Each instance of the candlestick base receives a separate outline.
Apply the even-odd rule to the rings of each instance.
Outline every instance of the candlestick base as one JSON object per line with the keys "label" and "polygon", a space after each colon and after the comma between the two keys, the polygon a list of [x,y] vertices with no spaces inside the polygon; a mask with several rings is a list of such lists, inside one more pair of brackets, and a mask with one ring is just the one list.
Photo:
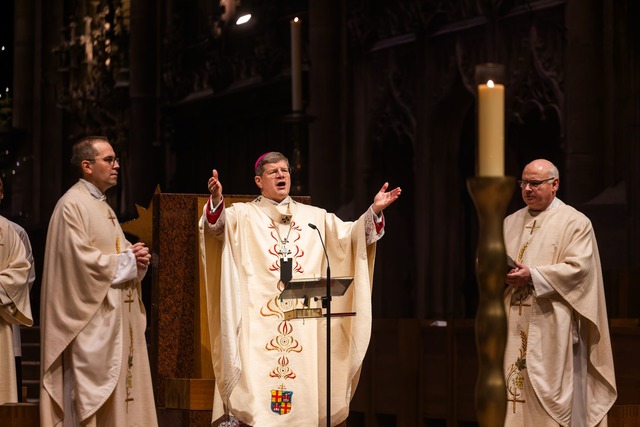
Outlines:
{"label": "candlestick base", "polygon": [[503,426],[505,417],[507,398],[503,364],[507,333],[507,326],[503,295],[507,262],[503,231],[503,221],[506,209],[515,187],[515,179],[511,177],[476,177],[467,179],[467,187],[476,207],[479,223],[479,237],[476,255],[476,273],[479,289],[479,303],[476,319],[476,339],[479,367],[475,393],[475,403],[478,422],[481,427]]}

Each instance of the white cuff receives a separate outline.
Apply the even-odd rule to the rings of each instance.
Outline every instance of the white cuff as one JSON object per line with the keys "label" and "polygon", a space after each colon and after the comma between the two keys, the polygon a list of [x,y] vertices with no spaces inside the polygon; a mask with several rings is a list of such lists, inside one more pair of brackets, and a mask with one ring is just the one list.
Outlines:
{"label": "white cuff", "polygon": [[555,288],[552,287],[535,268],[531,269],[530,268],[532,281],[534,286],[535,293],[537,297],[547,297],[556,292]]}
{"label": "white cuff", "polygon": [[127,250],[123,252],[118,255],[118,263],[116,273],[114,278],[112,281],[112,285],[117,285],[123,283],[127,281],[133,280],[138,278],[138,272],[136,260],[135,256],[131,250],[127,249]]}

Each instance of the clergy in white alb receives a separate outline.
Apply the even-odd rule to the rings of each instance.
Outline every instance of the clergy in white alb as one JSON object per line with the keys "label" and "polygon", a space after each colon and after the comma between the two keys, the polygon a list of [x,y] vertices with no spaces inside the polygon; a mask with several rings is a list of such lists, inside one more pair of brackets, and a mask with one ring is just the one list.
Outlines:
{"label": "clergy in white alb", "polygon": [[[566,426],[579,427],[606,426],[606,417],[617,396],[612,354],[599,254],[595,235],[591,223],[587,217],[555,197],[559,180],[557,170],[550,162],[537,159],[525,168],[521,185],[524,199],[528,206],[507,217],[504,222],[504,231],[507,254],[516,262],[517,267],[508,275],[505,301],[508,323],[508,337],[504,363],[508,399],[505,426]],[[514,279],[518,275],[525,280],[524,285]]]}
{"label": "clergy in white alb", "polygon": [[[287,319],[284,313],[304,307],[304,300],[278,298],[284,287],[282,271],[289,262],[292,279],[325,277],[327,268],[321,235],[330,261],[331,277],[354,277],[346,295],[332,298],[332,313],[355,313],[355,316],[333,317],[331,323],[331,425],[342,423],[348,416],[350,401],[357,386],[362,362],[369,343],[371,328],[371,292],[376,242],[384,234],[382,209],[398,199],[400,188],[387,193],[385,183],[374,204],[356,222],[345,222],[325,210],[294,201],[288,195],[290,181],[286,157],[273,152],[261,157],[256,165],[256,181],[263,194],[251,202],[234,204],[225,208],[216,170],[209,182],[210,197],[200,222],[201,240],[216,382],[213,421],[219,421],[231,416],[250,426],[310,426],[326,425],[326,318]],[[310,307],[321,307],[321,302],[310,300]]]}
{"label": "clergy in white alb", "polygon": [[[35,266],[32,248],[28,234],[24,228],[15,222],[10,221],[10,223],[18,234],[25,247],[26,255],[27,259],[31,265],[27,279],[27,284],[30,291],[31,289],[36,277],[35,272]],[[21,324],[12,324],[14,352],[16,368],[16,375],[20,379],[17,381],[18,393],[18,401],[20,401],[21,369],[22,351],[21,328]],[[0,187],[2,187],[1,182]]]}
{"label": "clergy in white alb", "polygon": [[12,325],[19,325],[32,326],[33,320],[30,303],[28,278],[31,265],[27,259],[25,247],[10,221],[0,215],[0,404],[11,402],[18,402],[18,393],[16,381],[16,372]]}
{"label": "clergy in white alb", "polygon": [[[35,267],[32,248],[28,234],[22,226],[10,220],[9,222],[17,233],[24,245],[26,253],[26,257],[31,266],[29,272],[27,280],[28,288],[30,290],[35,280]],[[21,323],[15,323],[12,325],[13,337],[13,342],[15,361],[17,382],[16,380],[18,394],[18,401],[20,401],[20,383],[22,347],[21,338]],[[4,201],[4,182],[0,177],[0,201]]]}
{"label": "clergy in white alb", "polygon": [[119,166],[111,145],[104,139],[92,137],[82,140],[74,146],[74,158],[82,169],[83,177],[60,198],[51,218],[47,236],[43,274],[41,306],[41,369],[40,416],[42,425],[53,426],[157,426],[157,420],[145,337],[146,315],[141,296],[140,282],[146,272],[149,250],[142,251],[140,242],[132,245],[127,241],[112,209],[106,201],[104,191],[116,182]]}

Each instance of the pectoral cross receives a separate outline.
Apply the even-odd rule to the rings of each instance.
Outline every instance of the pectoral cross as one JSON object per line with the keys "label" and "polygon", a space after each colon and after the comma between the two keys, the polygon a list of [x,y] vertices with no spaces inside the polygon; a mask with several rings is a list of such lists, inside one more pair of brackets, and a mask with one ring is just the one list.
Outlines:
{"label": "pectoral cross", "polygon": [[282,282],[286,284],[290,282],[292,278],[292,264],[289,260],[289,255],[291,254],[291,250],[287,248],[288,239],[282,239],[282,244],[278,252],[277,252],[280,256],[280,278]]}
{"label": "pectoral cross", "polygon": [[291,250],[286,247],[287,243],[289,243],[286,237],[282,240],[282,244],[278,252],[277,252],[280,256],[282,261],[284,262],[288,262],[289,256],[291,254]]}
{"label": "pectoral cross", "polygon": [[541,227],[539,226],[536,227],[536,224],[537,220],[534,220],[534,222],[531,226],[527,226],[524,228],[529,229],[530,229],[530,235],[532,235],[536,228],[537,229]]}

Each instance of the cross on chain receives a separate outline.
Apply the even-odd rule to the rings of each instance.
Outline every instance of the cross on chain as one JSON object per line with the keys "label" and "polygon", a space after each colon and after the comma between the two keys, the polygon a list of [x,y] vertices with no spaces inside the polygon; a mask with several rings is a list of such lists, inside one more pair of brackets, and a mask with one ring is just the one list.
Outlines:
{"label": "cross on chain", "polygon": [[513,412],[515,415],[516,411],[516,404],[519,403],[525,403],[525,400],[521,400],[516,397],[518,396],[514,396],[513,399],[507,399],[508,402],[513,402]]}
{"label": "cross on chain", "polygon": [[541,227],[539,226],[536,227],[536,224],[537,220],[534,220],[534,222],[531,226],[527,226],[524,228],[529,229],[530,229],[530,235],[532,235],[536,228],[537,229]]}
{"label": "cross on chain", "polygon": [[286,247],[287,243],[289,243],[286,237],[285,239],[282,239],[282,244],[280,248],[277,252],[280,256],[283,262],[287,262],[291,253],[291,250]]}

